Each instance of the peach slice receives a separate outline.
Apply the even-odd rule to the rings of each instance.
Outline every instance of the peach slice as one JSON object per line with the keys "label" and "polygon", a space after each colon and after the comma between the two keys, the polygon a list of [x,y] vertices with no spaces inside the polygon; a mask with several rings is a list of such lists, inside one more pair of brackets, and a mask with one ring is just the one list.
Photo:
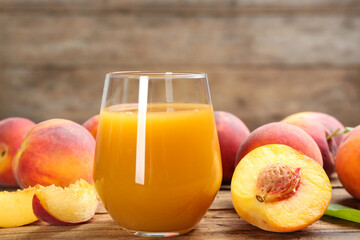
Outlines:
{"label": "peach slice", "polygon": [[68,187],[64,188],[53,185],[39,189],[34,195],[32,205],[34,214],[41,220],[53,225],[71,225],[88,221],[94,216],[98,203],[96,192],[94,186],[90,184],[86,181],[81,179]]}
{"label": "peach slice", "polygon": [[18,190],[14,192],[8,192],[6,191],[0,192],[0,227],[16,227],[24,225],[29,224],[38,220],[34,214],[32,208],[32,200],[36,190],[42,187],[36,186],[21,190]]}
{"label": "peach slice", "polygon": [[276,232],[288,232],[300,230],[310,225],[319,219],[325,212],[330,202],[332,190],[329,180],[324,170],[317,162],[288,146],[277,144],[272,144],[257,148],[246,155],[240,162],[236,168],[233,177],[231,185],[231,193],[233,204],[239,216],[251,224],[264,230]]}

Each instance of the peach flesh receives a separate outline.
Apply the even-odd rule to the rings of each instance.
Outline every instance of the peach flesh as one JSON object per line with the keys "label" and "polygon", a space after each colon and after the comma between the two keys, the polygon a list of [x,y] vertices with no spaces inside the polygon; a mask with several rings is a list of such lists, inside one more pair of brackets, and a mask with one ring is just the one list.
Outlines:
{"label": "peach flesh", "polygon": [[94,216],[98,203],[97,195],[94,186],[81,179],[80,180],[66,188],[57,187],[53,185],[37,190],[32,200],[32,206],[34,214],[41,220],[53,225],[70,225],[87,222]]}
{"label": "peach flesh", "polygon": [[38,220],[34,214],[32,208],[32,200],[34,195],[37,190],[41,188],[38,184],[37,186],[21,190],[18,190],[14,192],[10,192],[4,191],[0,192],[0,227],[17,227],[29,224]]}
{"label": "peach flesh", "polygon": [[73,223],[69,222],[65,222],[58,219],[47,211],[45,209],[42,205],[39,199],[35,194],[33,198],[33,202],[32,203],[33,207],[35,214],[38,218],[40,216],[41,220],[46,222],[52,225],[71,225],[78,224],[75,222]]}
{"label": "peach flesh", "polygon": [[[246,155],[240,162],[235,170],[231,185],[231,195],[234,208],[241,218],[253,225],[267,231],[278,232],[290,232],[300,230],[310,225],[319,219],[325,212],[330,202],[332,190],[330,182],[323,168],[312,159],[286,145],[270,144],[255,149]],[[279,166],[275,164],[285,164],[287,175],[291,175],[295,181],[288,181],[293,183],[291,188],[295,189],[295,192],[286,198],[275,199],[276,201],[261,201],[256,197],[259,193],[258,178],[262,172],[269,172],[265,169],[272,169],[268,166]],[[298,173],[301,179],[297,188],[296,185]],[[273,174],[276,176],[280,174]]]}

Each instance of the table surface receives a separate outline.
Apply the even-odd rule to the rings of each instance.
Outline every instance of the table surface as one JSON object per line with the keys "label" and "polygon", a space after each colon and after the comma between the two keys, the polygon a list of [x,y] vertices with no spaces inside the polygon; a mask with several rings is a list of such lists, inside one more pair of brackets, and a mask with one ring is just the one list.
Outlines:
{"label": "table surface", "polygon": [[[326,216],[323,217],[312,225],[300,231],[289,233],[273,233],[264,231],[249,224],[237,215],[232,205],[229,186],[223,186],[219,192],[214,202],[202,220],[194,230],[185,235],[171,238],[172,239],[281,239],[360,239],[360,224]],[[71,226],[52,226],[40,221],[38,221],[29,225],[15,228],[6,228],[0,229],[0,240],[21,239],[120,239],[132,239],[136,237],[129,234],[121,229],[112,219],[100,203],[96,215],[88,223]],[[336,176],[332,179],[333,193],[331,202],[340,204],[355,208],[360,209],[360,201],[353,199],[342,187]]]}

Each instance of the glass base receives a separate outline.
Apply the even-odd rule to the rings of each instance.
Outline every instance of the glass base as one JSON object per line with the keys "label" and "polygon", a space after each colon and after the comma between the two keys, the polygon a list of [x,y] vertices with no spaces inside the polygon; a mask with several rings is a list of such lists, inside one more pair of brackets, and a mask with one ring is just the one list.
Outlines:
{"label": "glass base", "polygon": [[193,228],[185,230],[174,232],[155,232],[137,231],[125,229],[123,229],[131,234],[142,237],[170,237],[182,235],[187,233],[194,229]]}

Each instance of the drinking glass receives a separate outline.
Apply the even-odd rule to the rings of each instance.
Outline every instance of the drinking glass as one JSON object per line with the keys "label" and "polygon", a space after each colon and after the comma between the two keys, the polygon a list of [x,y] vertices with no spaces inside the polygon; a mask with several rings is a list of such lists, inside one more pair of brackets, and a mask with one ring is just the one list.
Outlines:
{"label": "drinking glass", "polygon": [[122,228],[133,234],[144,236],[171,236],[183,234],[192,230],[202,218],[212,203],[221,185],[222,175],[220,151],[206,73],[158,73],[136,72],[114,72],[106,75],[101,108],[97,139],[94,167],[94,182],[100,199],[110,215]]}

